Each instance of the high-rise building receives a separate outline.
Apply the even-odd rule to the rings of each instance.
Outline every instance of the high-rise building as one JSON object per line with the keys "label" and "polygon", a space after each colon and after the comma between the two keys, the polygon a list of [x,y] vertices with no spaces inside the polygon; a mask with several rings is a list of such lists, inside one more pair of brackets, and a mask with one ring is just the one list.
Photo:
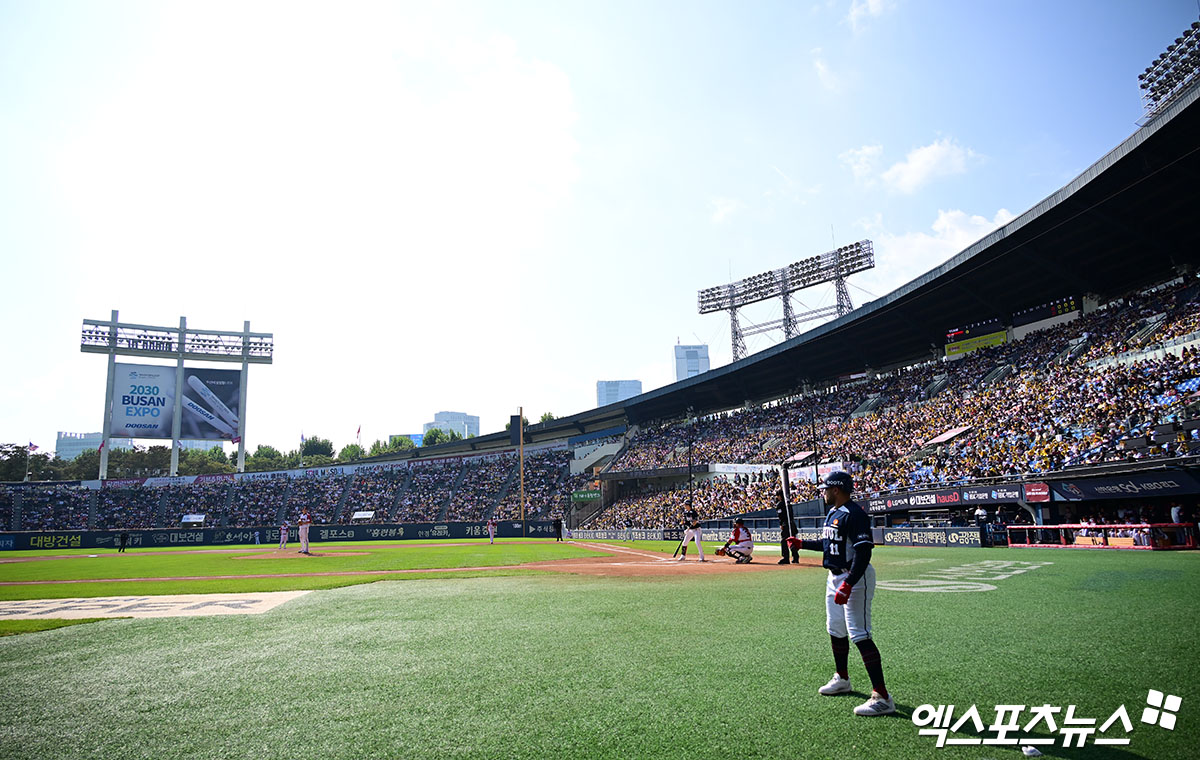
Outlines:
{"label": "high-rise building", "polygon": [[[58,458],[69,461],[73,460],[86,451],[97,451],[104,436],[99,432],[89,433],[77,433],[58,431],[56,441],[55,453]],[[134,444],[131,439],[113,438],[110,442],[111,447],[115,449],[125,449],[132,448]],[[170,445],[169,440],[166,445]]]}
{"label": "high-rise building", "polygon": [[613,381],[597,381],[597,406],[601,407],[621,401],[642,394],[642,384],[640,380],[617,380]]}
{"label": "high-rise building", "polygon": [[701,345],[678,345],[674,347],[675,353],[676,381],[684,380],[710,370],[708,345]]}
{"label": "high-rise building", "polygon": [[441,411],[434,414],[434,421],[423,424],[423,434],[436,427],[448,433],[452,431],[457,433],[464,438],[479,436],[479,417],[458,412]]}

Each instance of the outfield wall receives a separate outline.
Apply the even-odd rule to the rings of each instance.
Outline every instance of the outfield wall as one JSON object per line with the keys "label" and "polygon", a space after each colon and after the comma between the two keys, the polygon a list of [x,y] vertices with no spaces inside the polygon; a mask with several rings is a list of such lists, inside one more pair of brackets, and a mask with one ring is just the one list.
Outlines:
{"label": "outfield wall", "polygon": [[[984,546],[981,529],[977,527],[958,527],[952,528],[873,528],[873,539],[877,545],[906,546],[979,547]],[[574,530],[571,534],[574,539],[587,540],[630,540],[679,542],[683,536],[683,529],[616,529],[612,530]],[[756,548],[767,546],[777,548],[781,540],[780,529],[753,530]],[[704,530],[704,541],[723,541],[729,532],[714,530]],[[798,536],[803,540],[821,541],[821,531],[801,528]]]}
{"label": "outfield wall", "polygon": [[[122,532],[128,533],[128,547],[141,548],[259,544],[277,547],[280,537],[279,527],[235,528],[160,529],[107,531],[0,532],[0,550],[53,549],[114,549]],[[465,523],[366,524],[354,525],[313,525],[310,529],[310,542],[317,544],[335,542],[487,538],[486,522]],[[521,521],[506,520],[498,522],[496,536],[503,538],[553,538],[555,534],[553,521],[529,521],[523,526]],[[290,542],[298,542],[299,530],[294,525],[288,532]]]}

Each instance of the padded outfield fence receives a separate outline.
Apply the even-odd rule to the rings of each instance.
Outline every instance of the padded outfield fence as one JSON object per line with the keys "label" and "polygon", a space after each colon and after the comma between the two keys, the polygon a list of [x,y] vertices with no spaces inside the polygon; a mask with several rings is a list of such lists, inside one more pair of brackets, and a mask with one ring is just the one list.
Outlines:
{"label": "padded outfield fence", "polygon": [[[253,545],[278,545],[281,531],[277,526],[252,528],[159,529],[99,531],[13,532],[0,534],[0,550],[117,548],[121,532],[127,533],[129,548],[159,548],[191,546]],[[336,542],[487,538],[486,522],[435,523],[331,525],[314,524],[310,529],[310,540],[314,543]],[[497,538],[555,538],[553,521],[532,521],[507,520],[497,522]],[[288,532],[289,542],[298,542],[299,527],[291,526]]]}

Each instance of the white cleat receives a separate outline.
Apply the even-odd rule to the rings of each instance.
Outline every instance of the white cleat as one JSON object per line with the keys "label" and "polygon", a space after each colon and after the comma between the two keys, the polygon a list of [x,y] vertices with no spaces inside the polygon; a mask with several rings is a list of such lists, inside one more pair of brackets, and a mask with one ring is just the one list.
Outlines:
{"label": "white cleat", "polygon": [[855,708],[854,713],[861,716],[873,716],[890,714],[895,713],[895,708],[893,700],[890,695],[886,698],[882,697],[876,692],[872,691],[871,695],[867,702]]}
{"label": "white cleat", "polygon": [[819,688],[819,693],[823,695],[833,695],[845,693],[852,691],[851,683],[848,678],[843,678],[839,675],[835,673],[834,677],[825,685]]}
{"label": "white cleat", "polygon": [[676,561],[683,562],[681,561],[685,561],[685,557],[684,556],[680,556],[676,558]]}

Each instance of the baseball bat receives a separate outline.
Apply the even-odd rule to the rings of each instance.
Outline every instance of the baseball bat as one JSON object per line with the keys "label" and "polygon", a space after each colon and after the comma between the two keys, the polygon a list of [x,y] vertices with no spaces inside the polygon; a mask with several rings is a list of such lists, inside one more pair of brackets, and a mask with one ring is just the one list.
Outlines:
{"label": "baseball bat", "polygon": [[[681,538],[672,556],[675,558],[678,554],[683,545],[685,538]],[[685,535],[686,537],[686,532]]]}

